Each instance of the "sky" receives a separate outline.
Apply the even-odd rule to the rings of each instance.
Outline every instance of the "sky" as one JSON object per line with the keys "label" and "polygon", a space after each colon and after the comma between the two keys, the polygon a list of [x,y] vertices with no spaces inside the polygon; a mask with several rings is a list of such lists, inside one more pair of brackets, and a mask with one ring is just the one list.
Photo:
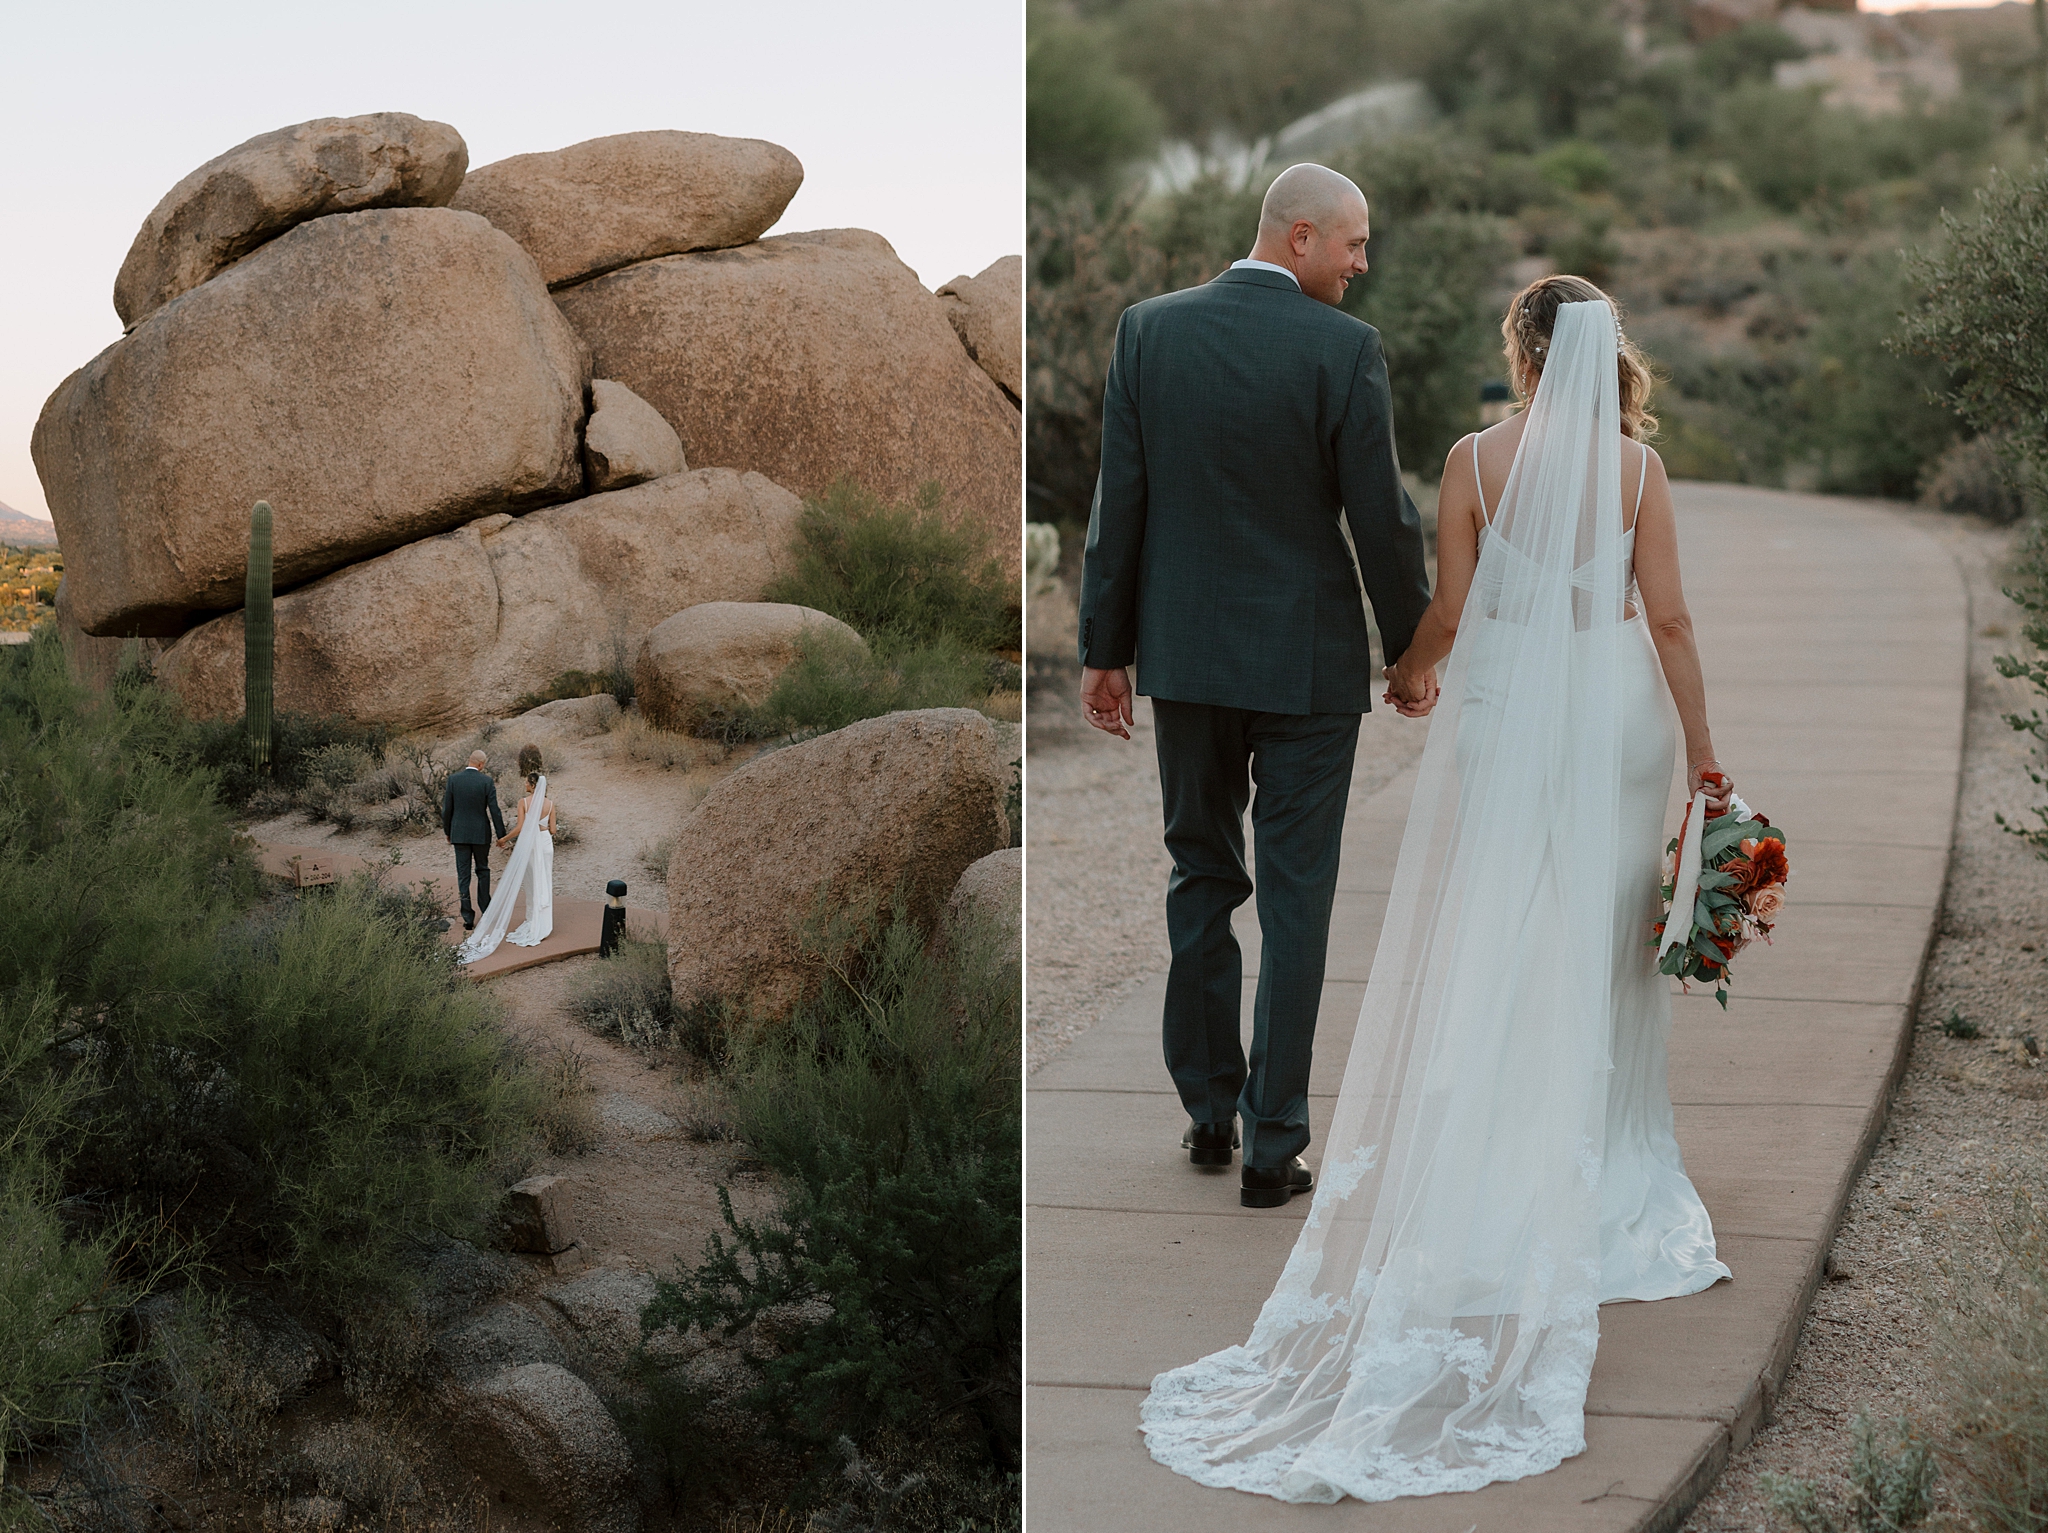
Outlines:
{"label": "sky", "polygon": [[806,179],[773,233],[851,225],[881,232],[929,288],[1023,249],[1023,8],[1016,0],[752,0],[617,0],[588,12],[525,0],[367,0],[348,6],[98,0],[91,4],[10,5],[0,85],[0,134],[15,147],[0,167],[0,502],[35,516],[48,515],[28,444],[47,395],[121,333],[111,300],[113,280],[143,218],[187,172],[255,134],[318,117],[396,110],[452,124],[465,136],[471,167],[612,133],[667,128],[773,140],[802,161]]}

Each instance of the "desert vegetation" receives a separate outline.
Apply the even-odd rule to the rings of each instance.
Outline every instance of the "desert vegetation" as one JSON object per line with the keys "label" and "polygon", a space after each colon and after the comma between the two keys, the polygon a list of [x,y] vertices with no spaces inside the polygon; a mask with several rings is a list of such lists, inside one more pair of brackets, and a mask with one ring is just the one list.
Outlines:
{"label": "desert vegetation", "polygon": [[485,1239],[499,1198],[539,1140],[546,1087],[494,1023],[493,1002],[449,963],[433,903],[365,879],[301,902],[261,880],[206,758],[208,737],[136,672],[100,696],[73,683],[52,627],[0,655],[0,847],[0,1084],[9,1131],[0,1149],[8,1238],[0,1255],[0,1447],[8,1466],[0,1513],[13,1527],[133,1516],[138,1489],[107,1460],[126,1430],[240,1409],[222,1331],[240,1306],[271,1305],[332,1342],[363,1399],[418,1367],[406,1316],[435,1249]]}
{"label": "desert vegetation", "polygon": [[[1939,13],[1900,24],[1954,56],[1962,88],[1947,99],[1908,92],[1899,110],[1874,114],[1774,80],[1774,68],[1809,52],[1785,27],[1761,20],[1696,44],[1682,5],[1651,0],[1632,39],[1617,8],[1587,0],[1475,0],[1445,7],[1398,0],[1265,4],[1231,12],[1229,45],[1219,45],[1212,9],[1154,0],[1031,7],[1029,333],[1028,479],[1032,518],[1074,528],[1084,521],[1094,478],[1101,382],[1117,313],[1135,300],[1205,279],[1247,251],[1265,178],[1293,158],[1323,158],[1354,177],[1373,203],[1372,272],[1351,287],[1345,306],[1383,332],[1403,463],[1433,481],[1453,440],[1479,424],[1479,385],[1500,375],[1498,317],[1508,293],[1540,271],[1573,270],[1604,284],[1630,308],[1630,328],[1659,364],[1660,449],[1674,475],[1933,501],[2010,520],[2021,508],[1999,459],[1971,449],[1984,427],[1955,417],[1930,396],[1954,385],[1950,360],[1886,344],[1922,288],[1901,247],[1945,248],[1944,209],[1961,215],[1995,166],[2020,175],[2035,154],[2025,119],[2032,40],[2021,14]],[[1317,137],[1306,114],[1376,81],[1396,89],[1380,125],[1348,145]]]}

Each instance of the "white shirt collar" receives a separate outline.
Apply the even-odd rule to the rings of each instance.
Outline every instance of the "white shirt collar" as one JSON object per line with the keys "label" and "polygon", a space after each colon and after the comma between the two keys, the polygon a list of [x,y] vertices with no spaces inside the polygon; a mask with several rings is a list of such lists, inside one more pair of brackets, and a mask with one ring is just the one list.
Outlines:
{"label": "white shirt collar", "polygon": [[1300,284],[1297,276],[1286,267],[1260,260],[1245,258],[1232,263],[1231,269],[1253,269],[1279,273],[1288,277],[1299,288]]}

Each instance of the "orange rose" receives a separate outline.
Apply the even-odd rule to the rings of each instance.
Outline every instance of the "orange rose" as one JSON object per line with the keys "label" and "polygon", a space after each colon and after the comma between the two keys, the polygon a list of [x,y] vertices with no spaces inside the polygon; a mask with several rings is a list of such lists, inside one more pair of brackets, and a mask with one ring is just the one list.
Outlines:
{"label": "orange rose", "polygon": [[1746,839],[1740,844],[1740,851],[1754,870],[1750,878],[1750,887],[1760,888],[1772,884],[1784,884],[1789,878],[1789,866],[1783,842],[1773,838],[1752,840]]}
{"label": "orange rose", "polygon": [[1784,885],[1780,881],[1755,890],[1749,895],[1748,904],[1751,917],[1761,923],[1772,923],[1781,912],[1785,901]]}

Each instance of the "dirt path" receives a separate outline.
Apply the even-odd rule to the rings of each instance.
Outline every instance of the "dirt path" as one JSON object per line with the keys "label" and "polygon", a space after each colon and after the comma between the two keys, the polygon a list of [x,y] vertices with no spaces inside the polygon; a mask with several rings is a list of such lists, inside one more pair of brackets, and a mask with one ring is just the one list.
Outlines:
{"label": "dirt path", "polygon": [[772,1205],[772,1183],[752,1166],[742,1145],[702,1137],[718,1120],[712,1086],[691,1080],[674,1064],[591,1034],[569,1015],[564,1004],[585,974],[602,960],[585,955],[489,980],[490,992],[506,1005],[509,1030],[532,1050],[543,1070],[563,1070],[581,1083],[592,1139],[584,1149],[546,1156],[532,1174],[563,1174],[573,1183],[579,1240],[590,1263],[669,1276],[678,1261],[695,1266],[709,1235],[722,1229],[716,1187],[727,1183],[742,1218]]}
{"label": "dirt path", "polygon": [[[2020,612],[1999,591],[2011,533],[1929,513],[1923,523],[1956,553],[1971,595],[1970,693],[1962,787],[1942,922],[1925,979],[1911,1056],[1881,1143],[1855,1189],[1831,1258],[1831,1278],[1817,1293],[1771,1424],[1738,1454],[1684,1524],[1685,1533],[1775,1533],[1791,1525],[1771,1516],[1759,1481],[1765,1473],[1802,1475],[1836,1496],[1847,1492],[1852,1420],[1866,1406],[1880,1421],[1904,1415],[1937,1437],[1947,1426],[1933,1354],[1936,1314],[1952,1296],[1942,1258],[1970,1263],[1989,1250],[1987,1194],[1997,1173],[2030,1163],[2037,1186],[2048,1141],[2048,1067],[2027,1055],[2021,1037],[2048,1034],[2048,864],[1998,827],[1993,813],[2021,819],[2040,793],[2026,780],[2026,741],[2003,723],[2003,713],[2034,705],[2019,683],[1997,676],[1991,659],[2019,647]],[[1951,1039],[1941,1027],[1956,1012],[1982,1030],[1977,1040]]]}

